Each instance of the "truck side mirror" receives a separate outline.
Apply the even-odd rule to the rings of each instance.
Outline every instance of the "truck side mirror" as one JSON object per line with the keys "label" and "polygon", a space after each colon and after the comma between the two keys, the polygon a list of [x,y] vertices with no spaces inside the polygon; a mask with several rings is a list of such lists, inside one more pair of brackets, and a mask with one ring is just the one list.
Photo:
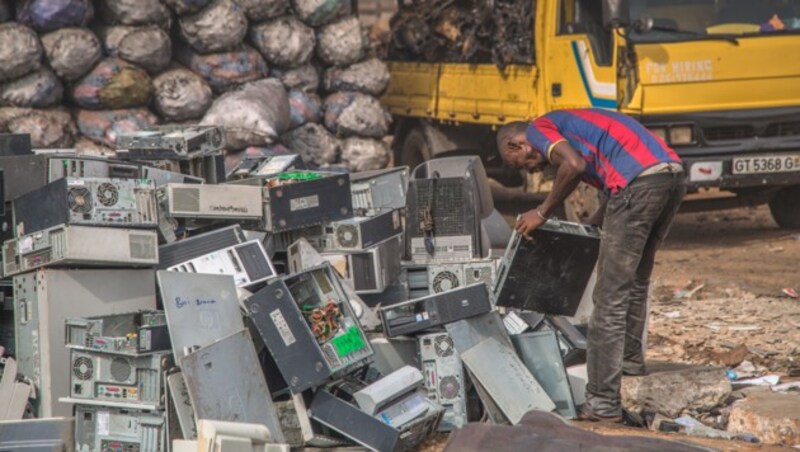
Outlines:
{"label": "truck side mirror", "polygon": [[627,27],[631,24],[630,15],[630,7],[629,0],[603,0],[603,8],[602,15],[603,23],[606,28]]}

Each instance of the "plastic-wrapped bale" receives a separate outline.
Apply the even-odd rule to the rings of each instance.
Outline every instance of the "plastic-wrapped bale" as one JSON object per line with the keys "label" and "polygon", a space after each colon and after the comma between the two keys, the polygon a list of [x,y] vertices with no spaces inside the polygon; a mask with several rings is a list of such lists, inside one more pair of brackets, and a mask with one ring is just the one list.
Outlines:
{"label": "plastic-wrapped bale", "polygon": [[329,92],[342,91],[358,91],[375,96],[379,96],[384,92],[388,85],[390,76],[387,65],[382,61],[376,58],[372,58],[363,62],[354,64],[345,68],[332,67],[325,71],[324,84],[325,90]]}
{"label": "plastic-wrapped bale", "polygon": [[321,115],[321,99],[315,94],[297,90],[289,92],[288,96],[290,108],[290,128],[295,128],[309,122],[314,123],[319,123]]}
{"label": "plastic-wrapped bale", "polygon": [[264,79],[245,84],[238,90],[226,93],[215,100],[204,116],[200,123],[204,125],[216,125],[224,127],[228,149],[239,149],[251,146],[261,146],[271,144],[289,127],[290,117],[288,97],[283,85],[276,79]]}
{"label": "plastic-wrapped bale", "polygon": [[249,20],[255,22],[259,22],[278,17],[286,13],[289,8],[289,0],[236,0],[239,5],[241,6]]}
{"label": "plastic-wrapped bale", "polygon": [[324,104],[324,123],[327,128],[338,136],[348,137],[354,135],[364,137],[381,138],[389,133],[390,116],[375,97],[355,92],[339,92],[326,97]]}
{"label": "plastic-wrapped bale", "polygon": [[255,25],[249,30],[249,38],[252,43],[262,54],[269,63],[284,67],[296,67],[306,64],[312,56],[316,40],[314,30],[293,17],[285,16],[267,22]]}
{"label": "plastic-wrapped bale", "polygon": [[0,82],[18,78],[37,69],[41,66],[42,49],[38,37],[34,31],[28,27],[12,22],[0,24],[0,70]]}
{"label": "plastic-wrapped bale", "polygon": [[309,123],[285,133],[280,140],[292,151],[300,155],[303,161],[307,164],[319,166],[336,162],[341,152],[341,148],[342,142],[321,125],[313,123]]}
{"label": "plastic-wrapped bale", "polygon": [[83,27],[88,25],[94,17],[94,9],[91,0],[24,0],[17,2],[17,21],[31,27],[40,32],[45,32],[68,27]]}
{"label": "plastic-wrapped bale", "polygon": [[168,67],[171,57],[171,42],[167,33],[158,26],[144,26],[140,27],[130,26],[112,26],[100,28],[98,34],[103,43],[103,47],[109,56],[116,56],[141,67],[151,73],[157,73]]}
{"label": "plastic-wrapped bale", "polygon": [[157,24],[169,30],[171,24],[171,15],[169,9],[159,0],[97,0],[97,4],[99,15],[102,19],[103,23],[110,25],[146,25]]}
{"label": "plastic-wrapped bale", "polygon": [[0,109],[0,132],[29,134],[31,138],[31,143],[34,148],[68,148],[73,145],[77,132],[75,124],[69,112],[59,109],[35,109],[9,107]]}
{"label": "plastic-wrapped bale", "polygon": [[103,55],[100,43],[96,36],[90,30],[79,28],[65,28],[44,35],[41,39],[45,54],[50,66],[58,76],[68,81],[74,81],[90,71]]}
{"label": "plastic-wrapped bale", "polygon": [[211,2],[211,0],[162,0],[165,4],[179,15],[184,15],[194,13],[201,10]]}
{"label": "plastic-wrapped bale", "polygon": [[292,5],[296,15],[304,22],[313,27],[317,27],[331,22],[334,20],[351,14],[352,10],[350,0],[292,0]]}
{"label": "plastic-wrapped bale", "polygon": [[13,81],[0,86],[0,103],[13,106],[24,107],[41,108],[55,106],[61,102],[63,95],[63,88],[62,84],[51,70],[46,68],[43,68]]}
{"label": "plastic-wrapped bale", "polygon": [[343,140],[341,157],[342,163],[346,165],[350,172],[357,172],[375,170],[384,168],[389,164],[390,158],[390,151],[388,145],[381,140],[366,138],[351,137]]}
{"label": "plastic-wrapped bale", "polygon": [[149,76],[146,71],[121,59],[113,57],[102,60],[72,88],[72,97],[77,104],[83,108],[112,110],[143,106],[148,104],[152,95],[153,87]]}
{"label": "plastic-wrapped bale", "polygon": [[110,148],[115,149],[117,136],[121,133],[132,133],[152,127],[158,123],[158,118],[147,109],[119,109],[102,111],[80,110],[76,115],[78,128],[81,134],[94,142]]}
{"label": "plastic-wrapped bale", "polygon": [[175,55],[177,60],[204,78],[214,92],[223,92],[235,88],[241,84],[266,77],[268,72],[267,64],[259,52],[249,46],[243,45],[238,48],[230,51],[204,55],[196,53],[186,46],[177,46]]}
{"label": "plastic-wrapped bale", "polygon": [[154,78],[153,83],[155,90],[153,104],[157,113],[167,120],[178,121],[201,117],[212,103],[212,91],[204,79],[190,70],[180,67],[176,67],[168,70]]}
{"label": "plastic-wrapped bale", "polygon": [[315,93],[318,89],[320,83],[318,70],[311,63],[293,69],[279,68],[273,68],[271,75],[280,79],[287,89],[292,90],[300,90],[311,93]]}
{"label": "plastic-wrapped bale", "polygon": [[368,44],[361,27],[359,20],[355,17],[351,16],[325,26],[319,29],[317,37],[317,54],[324,63],[335,66],[345,66],[353,64],[361,60],[364,56]]}
{"label": "plastic-wrapped bale", "polygon": [[232,0],[216,0],[199,12],[181,17],[179,21],[181,37],[197,51],[201,53],[207,53],[218,52],[232,49],[241,44],[247,32],[248,23],[245,15],[241,8]]}

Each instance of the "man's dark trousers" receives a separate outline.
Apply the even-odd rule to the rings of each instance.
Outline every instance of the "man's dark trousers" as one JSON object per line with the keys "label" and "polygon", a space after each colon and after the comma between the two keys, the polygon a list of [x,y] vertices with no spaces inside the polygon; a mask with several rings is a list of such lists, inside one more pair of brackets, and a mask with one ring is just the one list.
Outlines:
{"label": "man's dark trousers", "polygon": [[596,414],[602,416],[621,416],[620,387],[623,367],[626,374],[645,374],[642,338],[646,327],[648,290],[656,252],[666,235],[686,191],[684,172],[668,172],[637,177],[626,187],[610,197],[606,209],[598,263],[598,278],[593,297],[594,307],[589,326],[587,350],[588,381],[586,395],[587,407]]}

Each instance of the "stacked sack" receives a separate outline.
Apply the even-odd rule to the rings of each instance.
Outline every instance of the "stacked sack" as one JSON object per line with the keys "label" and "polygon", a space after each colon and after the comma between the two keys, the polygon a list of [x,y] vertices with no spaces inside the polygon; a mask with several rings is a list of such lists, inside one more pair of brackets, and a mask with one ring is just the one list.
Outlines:
{"label": "stacked sack", "polygon": [[225,126],[230,154],[225,161],[234,166],[239,157],[290,151],[298,153],[312,167],[339,165],[356,172],[388,166],[390,152],[384,138],[389,134],[390,117],[377,99],[387,87],[389,75],[386,65],[374,57],[367,37],[347,0],[16,0],[0,0],[0,123],[0,132],[30,133],[35,148],[75,147],[82,151],[108,153],[114,148],[117,134],[140,130],[156,124],[195,123]]}

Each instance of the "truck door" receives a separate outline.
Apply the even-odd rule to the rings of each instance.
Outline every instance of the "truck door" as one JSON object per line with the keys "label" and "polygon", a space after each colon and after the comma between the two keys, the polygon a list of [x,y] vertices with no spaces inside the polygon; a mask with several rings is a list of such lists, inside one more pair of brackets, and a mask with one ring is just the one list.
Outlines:
{"label": "truck door", "polygon": [[604,28],[602,22],[602,2],[597,0],[555,0],[550,3],[545,39],[544,82],[548,110],[568,108],[580,108],[591,107],[617,109],[617,95],[615,63],[615,56],[612,31]]}

